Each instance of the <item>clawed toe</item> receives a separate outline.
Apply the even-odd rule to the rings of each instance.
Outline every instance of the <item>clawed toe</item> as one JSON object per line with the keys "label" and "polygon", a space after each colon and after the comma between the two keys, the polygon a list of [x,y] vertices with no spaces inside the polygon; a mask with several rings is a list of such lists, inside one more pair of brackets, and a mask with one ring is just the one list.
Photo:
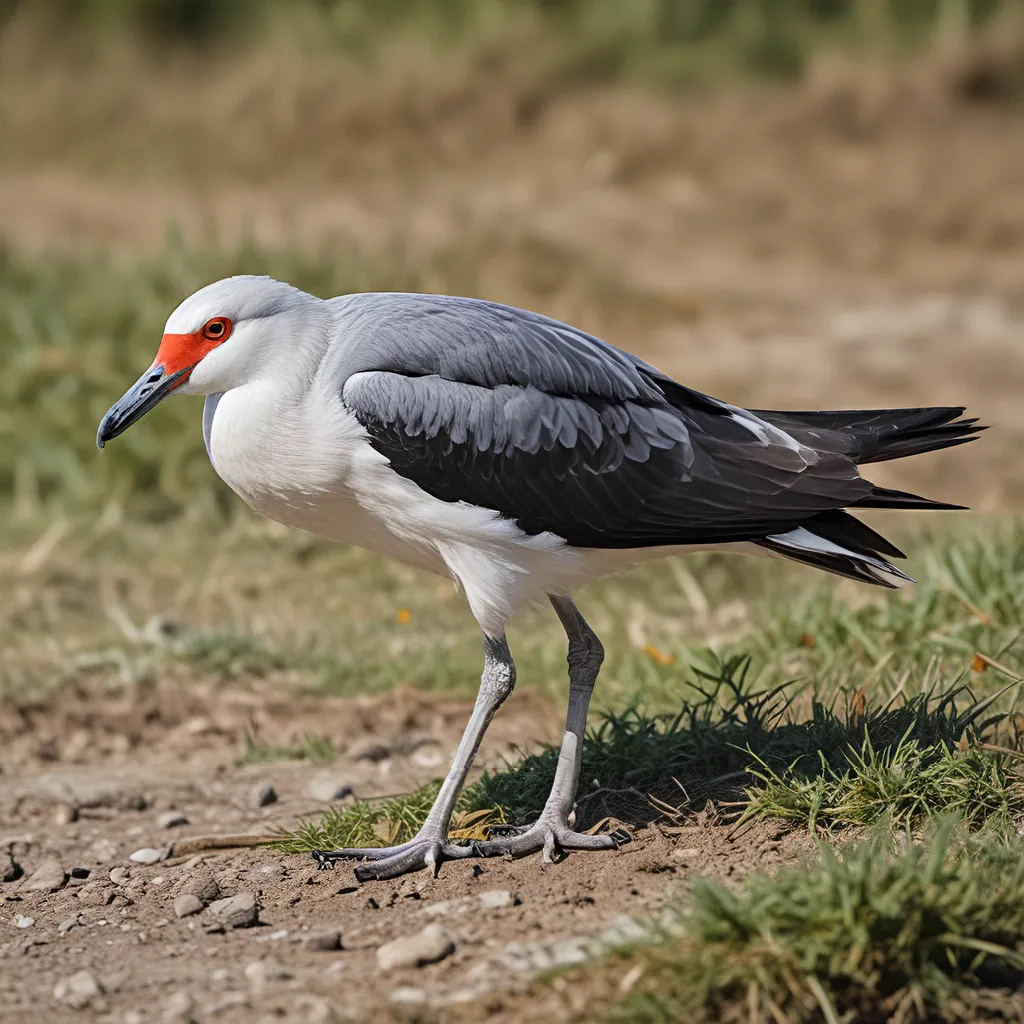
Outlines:
{"label": "clawed toe", "polygon": [[357,860],[365,862],[354,868],[356,878],[360,881],[394,878],[409,872],[429,867],[436,876],[442,862],[449,860],[462,859],[473,855],[472,849],[430,836],[415,839],[395,847],[350,849],[343,849],[331,851],[313,851],[312,855],[320,870],[333,868],[334,862],[341,860]]}
{"label": "clawed toe", "polygon": [[545,861],[552,862],[562,858],[569,851],[591,851],[615,849],[631,841],[631,834],[621,829],[608,833],[594,835],[576,832],[564,824],[546,822],[542,819],[533,825],[512,835],[495,838],[473,844],[473,853],[482,857],[509,856],[515,858],[542,851]]}

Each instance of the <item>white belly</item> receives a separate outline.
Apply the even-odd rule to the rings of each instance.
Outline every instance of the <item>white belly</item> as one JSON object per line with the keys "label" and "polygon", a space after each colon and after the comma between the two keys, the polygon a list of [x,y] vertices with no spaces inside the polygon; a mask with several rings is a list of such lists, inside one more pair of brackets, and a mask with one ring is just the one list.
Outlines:
{"label": "white belly", "polygon": [[416,537],[399,535],[368,508],[353,485],[355,452],[367,443],[364,432],[352,416],[313,417],[300,405],[267,416],[260,394],[246,394],[247,389],[237,389],[224,394],[204,412],[204,432],[211,461],[220,478],[253,509],[268,519],[337,541],[368,549],[414,566],[447,575],[449,571],[436,548]]}

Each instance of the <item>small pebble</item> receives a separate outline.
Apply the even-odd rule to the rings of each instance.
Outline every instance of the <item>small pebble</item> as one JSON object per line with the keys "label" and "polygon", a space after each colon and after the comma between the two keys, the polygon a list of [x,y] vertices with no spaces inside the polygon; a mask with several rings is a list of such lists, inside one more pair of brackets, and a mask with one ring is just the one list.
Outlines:
{"label": "small pebble", "polygon": [[199,913],[203,910],[203,903],[198,897],[191,893],[184,893],[176,898],[173,903],[173,909],[176,917],[182,918]]}
{"label": "small pebble", "polygon": [[63,920],[58,926],[58,932],[61,934],[66,934],[74,928],[82,923],[80,915],[76,915]]}
{"label": "small pebble", "polygon": [[74,822],[78,819],[79,815],[77,808],[69,804],[62,803],[57,806],[54,812],[54,824],[58,826],[65,826]]}
{"label": "small pebble", "polygon": [[345,799],[353,795],[353,789],[345,778],[334,773],[324,772],[313,777],[308,784],[308,793],[315,800],[323,802],[332,802]]}
{"label": "small pebble", "polygon": [[520,901],[517,896],[508,890],[490,890],[482,892],[478,895],[478,899],[482,907],[486,909],[496,909],[513,905],[518,905]]}
{"label": "small pebble", "polygon": [[259,874],[269,880],[279,880],[285,877],[286,871],[283,865],[275,862],[269,862],[259,866]]}
{"label": "small pebble", "polygon": [[442,960],[455,951],[455,944],[451,937],[440,924],[433,923],[416,934],[400,937],[379,947],[376,953],[378,967],[382,970],[413,966],[421,967]]}
{"label": "small pebble", "polygon": [[390,745],[377,736],[366,736],[355,741],[347,750],[347,756],[353,760],[365,760],[375,762],[379,762],[388,758],[391,753]]}
{"label": "small pebble", "polygon": [[35,919],[32,917],[20,914],[16,914],[14,920],[15,927],[22,929],[26,929],[32,927],[35,923]]}
{"label": "small pebble", "polygon": [[213,919],[225,927],[236,928],[248,927],[256,923],[258,919],[258,909],[255,894],[246,890],[231,897],[215,901],[209,905],[208,912]]}
{"label": "small pebble", "polygon": [[117,885],[122,886],[126,884],[130,879],[130,870],[126,867],[118,866],[110,870],[109,875],[110,881]]}
{"label": "small pebble", "polygon": [[268,781],[262,781],[253,786],[249,792],[248,801],[249,805],[255,808],[261,808],[267,806],[276,802],[278,798],[277,792],[272,784]]}
{"label": "small pebble", "polygon": [[146,865],[154,864],[163,859],[164,855],[163,851],[153,848],[143,848],[136,851],[130,855],[129,860],[135,863]]}
{"label": "small pebble", "polygon": [[183,826],[189,824],[189,819],[183,812],[176,810],[170,810],[159,815],[157,819],[157,823],[159,827],[167,829]]}
{"label": "small pebble", "polygon": [[89,972],[83,970],[59,981],[53,991],[54,999],[74,1009],[84,1009],[96,998],[101,995],[103,990],[98,982]]}
{"label": "small pebble", "polygon": [[341,947],[341,933],[336,930],[322,930],[311,932],[302,937],[301,943],[303,948],[310,951],[335,951]]}

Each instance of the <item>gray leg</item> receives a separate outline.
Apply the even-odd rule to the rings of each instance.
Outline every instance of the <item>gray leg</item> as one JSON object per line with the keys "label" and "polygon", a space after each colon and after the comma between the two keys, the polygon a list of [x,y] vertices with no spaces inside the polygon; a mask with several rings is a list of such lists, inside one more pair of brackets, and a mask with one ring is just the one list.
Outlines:
{"label": "gray leg", "polygon": [[435,872],[444,860],[470,857],[474,852],[472,847],[452,844],[447,839],[450,817],[473,760],[492,717],[511,692],[515,683],[515,667],[504,637],[492,638],[484,634],[485,663],[477,700],[449,772],[423,826],[413,839],[394,847],[341,849],[327,852],[315,851],[313,856],[322,868],[330,867],[335,860],[358,859],[372,862],[358,867],[354,871],[360,880],[392,878],[426,866]]}
{"label": "gray leg", "polygon": [[566,723],[552,788],[539,818],[533,825],[518,834],[475,844],[475,851],[482,856],[510,855],[516,857],[542,850],[546,861],[551,862],[562,850],[596,850],[616,848],[629,838],[623,833],[588,835],[573,831],[569,825],[569,817],[574,805],[580,770],[586,720],[593,690],[604,656],[603,647],[570,598],[550,596],[550,600],[568,636],[569,697]]}

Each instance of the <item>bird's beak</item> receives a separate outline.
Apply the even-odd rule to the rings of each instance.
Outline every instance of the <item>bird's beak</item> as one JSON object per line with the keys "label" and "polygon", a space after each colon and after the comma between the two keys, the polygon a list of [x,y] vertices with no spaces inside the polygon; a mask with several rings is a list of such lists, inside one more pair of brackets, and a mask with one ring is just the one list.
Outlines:
{"label": "bird's beak", "polygon": [[118,436],[163,400],[195,366],[191,365],[169,374],[163,365],[154,364],[140,378],[107,412],[100,423],[97,435],[97,448],[102,449],[106,442]]}

